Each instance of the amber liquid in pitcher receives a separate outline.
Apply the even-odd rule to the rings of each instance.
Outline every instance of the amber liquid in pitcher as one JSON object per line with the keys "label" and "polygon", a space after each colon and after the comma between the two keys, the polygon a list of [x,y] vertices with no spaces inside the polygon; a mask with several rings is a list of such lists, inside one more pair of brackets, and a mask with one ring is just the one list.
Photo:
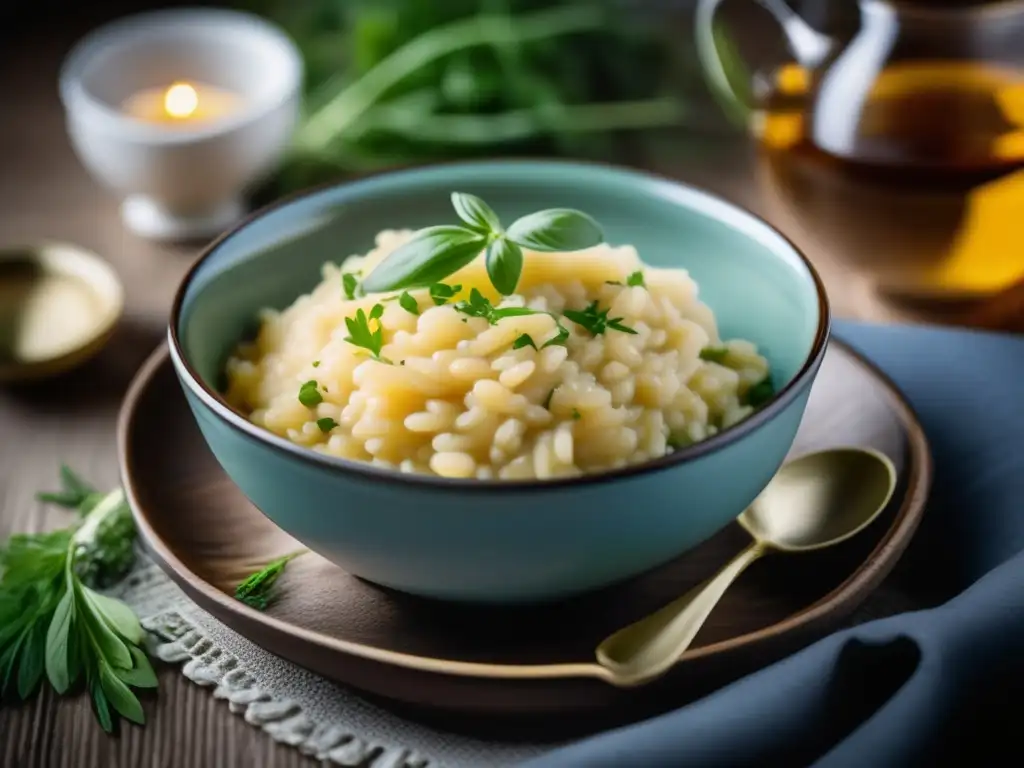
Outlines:
{"label": "amber liquid in pitcher", "polygon": [[803,229],[834,257],[860,274],[870,275],[882,292],[921,300],[980,297],[999,291],[1024,277],[1024,171],[1024,136],[1024,71],[967,62],[894,63],[876,76],[863,107],[850,113],[856,124],[842,153],[816,145],[812,119],[819,137],[828,121],[813,117],[813,84],[808,74],[796,65],[779,70],[766,109],[754,127],[763,148],[769,193],[795,227]]}
{"label": "amber liquid in pitcher", "polygon": [[[809,74],[795,65],[782,68],[775,77],[775,87],[757,127],[758,136],[766,148],[825,154],[849,167],[848,172],[888,171],[895,175],[945,175],[949,181],[977,182],[978,177],[994,178],[1024,166],[1024,71],[973,62],[896,62],[877,74],[862,108],[832,121],[815,118]],[[828,144],[828,125],[850,132],[844,122],[854,122],[852,143],[847,143],[841,152],[816,145],[823,137]]]}

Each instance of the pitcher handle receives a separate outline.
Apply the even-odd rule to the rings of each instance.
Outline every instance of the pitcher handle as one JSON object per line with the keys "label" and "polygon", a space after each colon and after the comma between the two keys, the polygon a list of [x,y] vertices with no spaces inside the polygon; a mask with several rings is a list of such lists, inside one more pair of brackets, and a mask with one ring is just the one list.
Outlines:
{"label": "pitcher handle", "polygon": [[[745,122],[752,105],[745,104],[730,83],[715,40],[714,29],[715,16],[723,0],[698,0],[695,16],[695,38],[697,52],[710,88],[730,115]],[[832,39],[814,29],[808,24],[782,0],[754,0],[771,14],[779,25],[786,39],[791,53],[798,64],[808,70],[814,69],[822,63],[834,46]]]}

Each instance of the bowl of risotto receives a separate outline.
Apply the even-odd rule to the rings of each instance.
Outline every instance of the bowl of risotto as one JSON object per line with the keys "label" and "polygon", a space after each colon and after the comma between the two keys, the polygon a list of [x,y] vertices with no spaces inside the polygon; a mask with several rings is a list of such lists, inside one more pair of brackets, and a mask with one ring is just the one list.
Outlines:
{"label": "bowl of risotto", "polygon": [[446,600],[504,603],[554,600],[609,585],[660,565],[701,543],[735,518],[769,481],[791,447],[827,343],[830,314],[821,281],[799,251],[762,220],[705,192],[653,176],[608,166],[563,161],[460,162],[392,172],[310,192],[268,207],[209,247],[182,282],[174,303],[169,332],[172,361],[200,430],[228,477],[279,527],[351,573],[385,587]]}

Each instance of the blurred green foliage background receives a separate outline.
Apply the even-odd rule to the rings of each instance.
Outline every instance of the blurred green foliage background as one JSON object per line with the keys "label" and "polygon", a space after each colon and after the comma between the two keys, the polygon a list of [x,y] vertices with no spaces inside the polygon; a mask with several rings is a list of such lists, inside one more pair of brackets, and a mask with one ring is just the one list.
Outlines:
{"label": "blurred green foliage background", "polygon": [[649,14],[631,4],[602,0],[237,0],[236,5],[279,23],[299,45],[307,66],[304,112],[290,156],[272,185],[274,195],[348,173],[456,157],[529,155],[560,155],[614,160],[621,155],[623,138],[682,124],[686,114],[683,95],[701,78],[684,54],[693,46],[661,13]]}

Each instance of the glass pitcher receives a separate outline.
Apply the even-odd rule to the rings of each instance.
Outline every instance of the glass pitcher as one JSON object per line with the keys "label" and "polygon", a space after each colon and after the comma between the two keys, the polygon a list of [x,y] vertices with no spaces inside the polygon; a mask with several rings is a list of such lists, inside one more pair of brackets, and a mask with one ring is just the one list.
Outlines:
{"label": "glass pitcher", "polygon": [[750,89],[755,103],[738,96],[716,45],[715,17],[722,0],[699,0],[696,15],[697,50],[713,90],[731,107],[752,116],[751,128],[767,147],[787,150],[801,143],[848,164],[899,171],[899,176],[910,170],[996,177],[1024,166],[1024,3],[1019,0],[964,6],[948,6],[888,0],[859,0],[860,30],[847,41],[836,41],[815,30],[781,0],[755,0],[776,18],[795,61],[766,75],[755,75]]}

